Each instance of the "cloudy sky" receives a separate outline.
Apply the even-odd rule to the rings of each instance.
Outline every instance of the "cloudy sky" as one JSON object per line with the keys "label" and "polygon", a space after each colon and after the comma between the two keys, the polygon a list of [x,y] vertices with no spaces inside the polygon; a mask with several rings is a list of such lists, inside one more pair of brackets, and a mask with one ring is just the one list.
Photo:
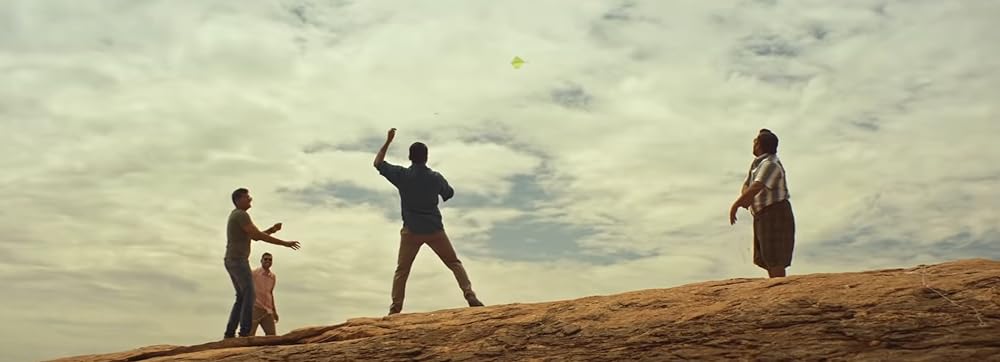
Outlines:
{"label": "cloudy sky", "polygon": [[[247,186],[256,200],[251,214],[261,228],[283,221],[280,237],[303,242],[298,252],[255,241],[251,261],[255,268],[263,251],[274,253],[280,331],[386,314],[400,226],[397,194],[370,164],[389,127],[399,128],[388,160],[406,165],[406,146],[420,140],[430,144],[430,166],[449,178],[457,197],[442,206],[448,231],[481,299],[488,305],[556,300],[729,278],[766,276],[751,263],[751,216],[742,209],[735,227],[726,218],[751,160],[751,141],[759,128],[771,128],[780,138],[779,155],[786,167],[799,233],[791,274],[856,271],[977,257],[1000,258],[1000,187],[1000,154],[997,150],[1000,47],[994,24],[1000,1],[566,1],[143,1],[7,0],[0,2],[0,168],[0,270],[5,285],[0,346],[5,360],[29,360],[129,349],[144,345],[201,343],[221,338],[234,293],[222,262],[231,190]],[[412,269],[405,312],[424,312],[465,305],[452,275],[426,247]],[[515,55],[528,61],[520,70],[509,65]]]}

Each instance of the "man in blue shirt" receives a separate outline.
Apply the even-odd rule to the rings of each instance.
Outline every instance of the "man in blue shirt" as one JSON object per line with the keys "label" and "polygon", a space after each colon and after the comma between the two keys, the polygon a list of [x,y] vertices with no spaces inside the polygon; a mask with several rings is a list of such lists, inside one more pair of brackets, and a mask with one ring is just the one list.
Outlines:
{"label": "man in blue shirt", "polygon": [[409,147],[409,158],[412,166],[407,168],[384,161],[387,150],[395,135],[396,128],[388,130],[387,139],[374,160],[374,166],[380,174],[397,188],[400,196],[403,226],[400,232],[400,244],[391,295],[392,300],[389,315],[401,313],[405,292],[405,286],[414,260],[421,246],[426,243],[453,273],[470,307],[479,307],[483,306],[472,289],[470,280],[444,229],[441,213],[438,208],[438,196],[445,202],[454,196],[454,191],[443,176],[426,166],[428,151],[424,143],[416,142]]}

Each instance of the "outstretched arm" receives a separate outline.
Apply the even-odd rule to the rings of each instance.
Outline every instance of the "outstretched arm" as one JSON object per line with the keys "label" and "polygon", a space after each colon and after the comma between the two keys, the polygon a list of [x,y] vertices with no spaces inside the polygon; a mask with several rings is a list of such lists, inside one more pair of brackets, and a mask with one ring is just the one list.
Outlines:
{"label": "outstretched arm", "polygon": [[263,231],[263,233],[270,235],[275,233],[281,229],[282,225],[280,222],[275,224],[271,227],[266,230]]}
{"label": "outstretched arm", "polygon": [[299,241],[285,241],[272,236],[259,230],[253,222],[247,222],[241,226],[253,240],[258,240],[281,246],[287,247],[298,250],[300,246]]}
{"label": "outstretched arm", "polygon": [[388,148],[392,141],[394,137],[396,129],[392,127],[388,132],[386,140],[384,144],[378,152],[372,165],[377,168],[384,161]]}

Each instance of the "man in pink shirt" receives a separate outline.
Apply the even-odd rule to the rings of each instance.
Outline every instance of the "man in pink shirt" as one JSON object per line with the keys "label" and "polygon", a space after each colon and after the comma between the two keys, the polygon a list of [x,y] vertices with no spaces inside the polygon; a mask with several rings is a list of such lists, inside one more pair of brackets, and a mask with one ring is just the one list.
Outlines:
{"label": "man in pink shirt", "polygon": [[261,261],[261,267],[254,270],[252,274],[254,285],[255,295],[251,331],[250,336],[256,335],[258,326],[262,327],[266,335],[271,336],[276,335],[275,326],[279,319],[274,302],[273,291],[276,281],[276,276],[270,269],[274,260],[270,253],[265,252],[262,256]]}

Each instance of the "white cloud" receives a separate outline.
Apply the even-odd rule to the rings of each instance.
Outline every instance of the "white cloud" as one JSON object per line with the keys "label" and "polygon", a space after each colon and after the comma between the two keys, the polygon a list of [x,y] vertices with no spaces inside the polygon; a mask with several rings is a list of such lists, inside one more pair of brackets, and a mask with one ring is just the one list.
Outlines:
{"label": "white cloud", "polygon": [[[261,250],[275,252],[283,330],[386,312],[400,225],[394,189],[370,166],[379,142],[391,126],[400,129],[389,160],[406,165],[406,146],[419,139],[431,146],[431,164],[455,185],[459,204],[443,203],[446,227],[486,303],[541,301],[673,285],[701,280],[762,275],[750,262],[750,215],[741,211],[739,225],[729,227],[725,216],[750,163],[750,142],[758,128],[772,128],[781,138],[779,154],[787,167],[799,233],[792,273],[896,266],[992,253],[1000,217],[993,209],[1000,172],[994,147],[999,49],[991,40],[996,3],[883,2],[635,2],[633,6],[518,1],[498,3],[425,1],[403,9],[395,2],[312,2],[232,3],[10,1],[0,7],[0,125],[6,138],[0,145],[0,196],[6,204],[0,212],[0,271],[15,280],[2,318],[13,322],[0,347],[10,360],[37,359],[163,343],[197,343],[220,337],[233,295],[221,262],[229,191],[248,186],[255,197],[254,218],[262,228],[283,221],[281,236],[304,242],[299,252],[255,243],[254,265]],[[498,226],[518,221],[555,222],[595,231],[563,254],[581,257],[540,262],[500,259],[490,238]],[[425,247],[411,275],[407,311],[422,311],[463,305],[451,273]],[[546,193],[534,207],[498,203],[515,196],[517,175],[533,175]],[[585,262],[584,256],[614,253],[643,256],[599,265]],[[315,186],[334,187],[343,193],[294,195]],[[542,248],[574,244],[541,239],[524,245]],[[516,71],[507,63],[516,55],[529,62]],[[319,152],[302,152],[314,145],[334,145]]]}

